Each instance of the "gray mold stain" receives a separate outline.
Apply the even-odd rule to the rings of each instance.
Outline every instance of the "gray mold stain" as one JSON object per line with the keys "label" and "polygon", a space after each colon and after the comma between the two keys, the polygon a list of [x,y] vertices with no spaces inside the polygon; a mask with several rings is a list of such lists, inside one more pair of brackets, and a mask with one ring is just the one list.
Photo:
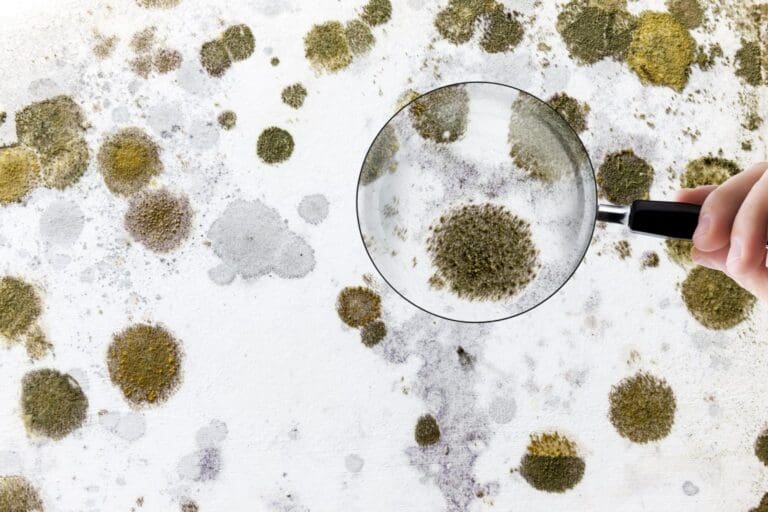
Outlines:
{"label": "gray mold stain", "polygon": [[110,432],[125,440],[130,442],[135,441],[142,437],[146,431],[146,422],[142,414],[131,412],[126,413],[103,411],[99,413],[99,424]]}
{"label": "gray mold stain", "polygon": [[227,424],[219,420],[213,419],[208,426],[200,428],[196,435],[197,450],[181,458],[177,466],[178,475],[183,480],[199,482],[205,482],[215,480],[221,471],[223,464],[220,446],[228,435]]}
{"label": "gray mold stain", "polygon": [[83,229],[84,223],[84,216],[81,210],[77,204],[69,201],[58,200],[51,203],[41,216],[40,223],[40,231],[42,239],[51,245],[66,246],[71,246],[79,237]]}
{"label": "gray mold stain", "polygon": [[301,278],[310,273],[315,267],[314,250],[302,237],[288,229],[287,223],[276,210],[267,206],[259,200],[250,201],[236,200],[229,205],[223,213],[213,224],[208,233],[214,252],[222,261],[223,267],[217,267],[209,271],[209,277],[220,285],[231,281],[230,276],[239,275],[246,279],[252,279],[273,273],[280,278]]}
{"label": "gray mold stain", "polygon": [[329,212],[329,202],[325,196],[321,194],[306,195],[301,201],[298,207],[298,212],[302,219],[308,223],[313,225],[317,225],[324,221],[327,217]]}

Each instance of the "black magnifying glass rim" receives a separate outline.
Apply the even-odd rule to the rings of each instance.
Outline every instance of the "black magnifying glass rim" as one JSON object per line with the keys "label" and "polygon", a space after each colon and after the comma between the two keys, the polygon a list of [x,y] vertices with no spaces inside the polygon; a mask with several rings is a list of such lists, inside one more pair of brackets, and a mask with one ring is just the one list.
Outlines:
{"label": "black magnifying glass rim", "polygon": [[[548,103],[540,98],[520,88],[506,84],[495,82],[478,80],[452,83],[438,87],[418,96],[397,110],[384,124],[373,139],[366,153],[361,166],[355,194],[356,199],[355,210],[361,242],[371,262],[378,273],[390,288],[406,301],[418,309],[433,316],[449,321],[467,324],[482,324],[500,322],[528,313],[545,303],[560,291],[571,279],[577,270],[581,266],[591,244],[597,221],[597,212],[599,207],[595,171],[588,151],[581,138],[566,119]],[[594,217],[588,243],[584,247],[576,265],[565,280],[545,298],[529,308],[504,317],[487,320],[466,320],[458,319],[436,313],[421,306],[400,292],[387,278],[377,265],[366,245],[360,219],[360,206],[359,199],[363,170],[370,151],[381,133],[399,114],[413,103],[426,96],[443,89],[471,84],[491,85],[509,88],[531,97],[546,106],[562,120],[579,144],[587,159],[595,191]]]}

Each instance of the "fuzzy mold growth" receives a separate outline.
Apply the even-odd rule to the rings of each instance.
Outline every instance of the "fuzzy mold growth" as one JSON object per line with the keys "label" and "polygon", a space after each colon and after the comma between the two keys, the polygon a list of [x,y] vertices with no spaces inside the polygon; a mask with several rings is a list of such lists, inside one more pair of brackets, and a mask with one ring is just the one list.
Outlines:
{"label": "fuzzy mold growth", "polygon": [[125,128],[111,135],[102,143],[98,156],[99,166],[106,185],[113,194],[130,196],[144,188],[152,178],[160,174],[164,168],[160,158],[160,148],[148,135],[138,128]]}
{"label": "fuzzy mold growth", "polygon": [[88,407],[88,400],[76,380],[69,375],[50,369],[41,369],[28,372],[22,380],[21,408],[24,422],[28,430],[33,434],[48,437],[56,440],[61,439],[82,426],[85,420]]}

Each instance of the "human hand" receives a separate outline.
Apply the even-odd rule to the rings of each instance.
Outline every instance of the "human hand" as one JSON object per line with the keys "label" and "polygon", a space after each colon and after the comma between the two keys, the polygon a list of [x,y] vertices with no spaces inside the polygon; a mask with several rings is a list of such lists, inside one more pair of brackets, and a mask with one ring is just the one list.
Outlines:
{"label": "human hand", "polygon": [[762,300],[768,301],[768,266],[766,244],[768,237],[768,162],[759,163],[732,177],[720,185],[706,186],[680,190],[675,197],[677,201],[702,205],[698,225],[693,237],[692,259],[700,265],[724,272],[740,285]]}

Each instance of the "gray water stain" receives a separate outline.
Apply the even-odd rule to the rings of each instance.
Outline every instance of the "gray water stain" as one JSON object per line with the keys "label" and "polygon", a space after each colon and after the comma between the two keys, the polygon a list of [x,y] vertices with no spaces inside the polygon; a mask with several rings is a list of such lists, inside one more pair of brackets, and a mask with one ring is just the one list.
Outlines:
{"label": "gray water stain", "polygon": [[689,481],[685,481],[682,487],[684,493],[688,496],[693,496],[699,493],[699,489],[696,485]]}
{"label": "gray water stain", "polygon": [[298,207],[298,212],[302,219],[308,223],[314,225],[318,225],[326,219],[329,213],[329,202],[325,196],[321,194],[306,195],[301,201]]}
{"label": "gray water stain", "polygon": [[146,433],[146,422],[142,414],[132,412],[122,413],[118,412],[102,411],[99,414],[99,424],[110,432],[127,441],[131,442],[139,439]]}
{"label": "gray water stain", "polygon": [[253,279],[272,274],[282,278],[301,278],[310,273],[315,267],[314,250],[301,236],[289,229],[286,222],[276,210],[267,206],[259,200],[250,201],[236,200],[230,204],[209,230],[208,236],[215,254],[220,258],[225,268],[217,268],[209,271],[209,276],[216,282],[226,284],[227,270],[246,279]]}
{"label": "gray water stain", "polygon": [[220,446],[225,440],[228,434],[228,426],[222,421],[215,419],[206,426],[199,429],[196,434],[195,438],[198,449],[180,459],[177,468],[178,475],[183,480],[201,482],[215,480],[221,471],[223,464]]}
{"label": "gray water stain", "polygon": [[83,229],[84,223],[84,217],[83,213],[77,204],[69,201],[58,200],[51,203],[43,213],[40,219],[40,231],[42,239],[52,245],[65,246],[71,246],[79,237]]}
{"label": "gray water stain", "polygon": [[355,454],[349,454],[345,459],[345,466],[347,470],[353,473],[357,473],[361,471],[364,465],[364,460],[359,456]]}
{"label": "gray water stain", "polygon": [[514,398],[503,396],[496,396],[490,403],[488,407],[488,413],[491,420],[498,424],[506,424],[512,421],[516,413],[517,407]]}
{"label": "gray water stain", "polygon": [[196,435],[196,441],[199,447],[211,447],[216,446],[225,440],[228,434],[228,428],[225,422],[215,419],[211,421],[209,426],[199,429]]}

